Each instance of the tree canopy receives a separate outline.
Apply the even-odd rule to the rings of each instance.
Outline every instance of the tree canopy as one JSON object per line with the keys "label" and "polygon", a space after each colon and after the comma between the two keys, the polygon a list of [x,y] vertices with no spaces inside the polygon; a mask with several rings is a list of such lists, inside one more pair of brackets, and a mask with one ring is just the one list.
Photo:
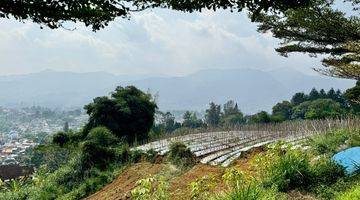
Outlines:
{"label": "tree canopy", "polygon": [[[329,55],[321,61],[325,68],[315,67],[317,71],[329,76],[360,80],[360,19],[358,15],[354,16],[350,16],[345,13],[334,8],[332,0],[320,0],[311,6],[288,10],[283,13],[263,13],[254,19],[259,23],[258,32],[271,32],[273,36],[282,40],[280,47],[275,50],[285,57],[290,53],[295,52],[309,53],[312,57],[321,54]],[[359,0],[345,0],[352,3],[354,12],[358,12],[360,4]]]}
{"label": "tree canopy", "polygon": [[215,10],[222,9],[228,9],[240,11],[246,8],[255,15],[263,11],[273,10],[274,11],[284,11],[290,8],[306,6],[310,4],[312,0],[294,0],[290,1],[284,0],[223,0],[219,1],[215,0],[110,0],[106,1],[98,0],[0,0],[0,18],[8,18],[12,17],[20,21],[30,20],[36,23],[47,26],[53,29],[58,28],[63,26],[64,22],[82,22],[87,26],[91,26],[94,31],[98,30],[106,26],[117,17],[129,18],[132,12],[141,11],[150,8],[167,8],[180,11],[188,12],[201,11],[204,9],[211,9]]}
{"label": "tree canopy", "polygon": [[155,110],[157,106],[151,99],[151,96],[142,92],[134,86],[130,86],[126,87],[117,87],[110,97],[105,96],[95,98],[93,102],[85,106],[86,111],[89,116],[89,120],[85,127],[85,132],[89,132],[90,130],[99,126],[103,126],[109,129],[112,133],[120,138],[126,139],[129,142],[134,142],[135,139],[142,140],[148,138],[148,133],[152,126],[153,126]]}

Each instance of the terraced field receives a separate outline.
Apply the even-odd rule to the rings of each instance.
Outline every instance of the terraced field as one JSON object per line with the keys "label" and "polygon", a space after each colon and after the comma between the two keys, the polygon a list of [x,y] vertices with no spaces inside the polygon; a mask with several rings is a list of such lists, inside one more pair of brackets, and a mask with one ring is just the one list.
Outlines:
{"label": "terraced field", "polygon": [[253,127],[247,127],[242,130],[230,131],[218,131],[195,133],[163,139],[152,142],[136,147],[136,149],[146,151],[152,149],[163,155],[169,151],[169,147],[171,143],[178,141],[182,142],[188,146],[195,155],[199,158],[201,163],[213,165],[221,165],[225,167],[229,165],[235,160],[240,157],[242,153],[248,151],[253,148],[262,146],[276,141],[283,140],[286,142],[295,142],[315,134],[319,134],[330,129],[339,128],[345,128],[351,126],[359,126],[359,121],[350,119],[348,120],[327,120],[313,121],[291,122],[291,123],[261,127],[256,127],[258,130],[250,130],[255,128]]}
{"label": "terraced field", "polygon": [[295,141],[309,136],[311,134],[283,134],[279,132],[251,131],[225,131],[223,132],[211,132],[192,134],[160,140],[136,147],[140,150],[146,151],[152,149],[163,155],[168,152],[170,144],[177,141],[180,141],[187,145],[195,155],[199,158],[201,163],[213,165],[220,165],[227,167],[231,162],[240,157],[241,153],[249,150],[255,147],[259,147],[278,140]]}

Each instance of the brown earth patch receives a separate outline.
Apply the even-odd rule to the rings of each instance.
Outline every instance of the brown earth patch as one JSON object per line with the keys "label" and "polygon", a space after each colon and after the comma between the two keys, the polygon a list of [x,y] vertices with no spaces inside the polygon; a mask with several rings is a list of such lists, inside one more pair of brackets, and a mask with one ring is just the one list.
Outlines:
{"label": "brown earth patch", "polygon": [[207,175],[211,175],[215,178],[217,186],[213,192],[218,192],[223,190],[225,186],[224,185],[222,181],[222,176],[224,172],[224,168],[213,166],[201,164],[198,164],[188,171],[172,180],[170,186],[169,191],[171,191],[171,199],[174,200],[186,200],[191,199],[191,192],[190,183],[195,181],[195,180],[203,177]]}
{"label": "brown earth patch", "polygon": [[94,194],[86,198],[88,200],[119,200],[130,199],[130,191],[136,186],[136,182],[141,179],[149,176],[150,175],[154,175],[158,173],[163,169],[164,165],[162,164],[153,164],[145,162],[137,163],[129,167],[122,172],[113,182],[106,186],[102,189]]}

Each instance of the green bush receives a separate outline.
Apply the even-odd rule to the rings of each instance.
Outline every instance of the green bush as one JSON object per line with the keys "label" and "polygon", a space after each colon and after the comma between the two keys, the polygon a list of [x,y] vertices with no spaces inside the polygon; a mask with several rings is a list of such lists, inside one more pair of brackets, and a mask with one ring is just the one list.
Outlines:
{"label": "green bush", "polygon": [[106,147],[100,146],[96,143],[93,141],[86,141],[81,144],[82,159],[82,167],[86,169],[88,168],[95,167],[99,168],[103,170],[116,158],[115,155],[115,150]]}
{"label": "green bush", "polygon": [[196,158],[195,156],[188,147],[184,144],[180,142],[175,142],[170,145],[170,150],[168,154],[168,158],[170,162],[180,167],[184,167],[187,168],[191,167],[195,164]]}
{"label": "green bush", "polygon": [[105,127],[97,127],[92,129],[91,129],[89,133],[86,138],[86,140],[92,141],[97,144],[101,146],[105,147],[116,144],[118,141],[118,139],[112,134],[110,130]]}
{"label": "green bush", "polygon": [[62,147],[67,143],[71,140],[70,139],[68,134],[64,132],[59,132],[57,133],[53,136],[52,141],[53,143],[59,145],[61,147]]}
{"label": "green bush", "polygon": [[316,162],[312,167],[312,176],[313,178],[312,183],[313,185],[318,184],[329,185],[334,183],[341,178],[345,176],[345,172],[343,168],[331,160],[331,158],[325,157],[324,157],[320,159],[316,161]]}
{"label": "green bush", "polygon": [[275,186],[279,191],[286,191],[297,188],[304,188],[310,185],[312,176],[309,159],[307,155],[301,152],[297,151],[287,151],[284,155],[280,155],[277,160],[274,160],[274,163],[267,167],[267,173],[266,171],[267,176],[264,181],[264,186],[269,187]]}
{"label": "green bush", "polygon": [[360,146],[360,129],[356,129],[351,131],[349,136],[350,136],[347,142],[347,144],[349,147],[353,147]]}
{"label": "green bush", "polygon": [[337,196],[336,194],[335,200],[353,200],[360,199],[360,183],[358,183],[358,184],[352,187],[351,189],[341,193],[340,192]]}
{"label": "green bush", "polygon": [[147,152],[146,150],[145,157],[146,161],[150,162],[151,163],[155,163],[158,156],[158,154],[155,150],[151,149],[150,148]]}
{"label": "green bush", "polygon": [[351,133],[351,131],[343,129],[339,130],[336,130],[330,131],[325,134],[322,134],[314,137],[310,139],[310,144],[313,148],[318,154],[325,154],[329,153],[332,154],[336,152],[340,146],[344,144],[348,140]]}
{"label": "green bush", "polygon": [[275,189],[271,188],[267,189],[262,187],[257,184],[247,184],[249,185],[244,185],[236,187],[232,190],[229,191],[224,194],[218,195],[212,199],[216,200],[283,200],[287,199],[285,195],[276,191]]}

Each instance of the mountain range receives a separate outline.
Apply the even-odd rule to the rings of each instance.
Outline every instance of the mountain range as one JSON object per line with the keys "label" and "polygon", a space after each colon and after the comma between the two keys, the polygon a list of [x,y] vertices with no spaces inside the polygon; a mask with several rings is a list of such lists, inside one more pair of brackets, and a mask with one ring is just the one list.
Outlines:
{"label": "mountain range", "polygon": [[236,101],[243,112],[248,113],[253,113],[261,110],[265,110],[269,111],[274,104],[282,100],[287,100],[296,92],[304,91],[308,92],[314,87],[319,89],[323,88],[327,90],[332,88],[344,90],[353,86],[355,81],[338,79],[322,76],[314,76],[301,73],[291,69],[281,69],[270,71],[265,71],[250,69],[233,69],[231,70],[203,70],[186,76],[178,77],[151,77],[124,75],[116,75],[104,72],[78,73],[47,70],[37,73],[21,75],[0,76],[0,106],[9,107],[21,107],[37,105],[53,108],[59,108],[63,109],[83,107],[87,103],[91,102],[94,97],[107,95],[118,86],[134,85],[145,91],[149,91],[154,94],[158,94],[157,102],[161,110],[204,110],[210,101],[222,104],[231,99]]}

